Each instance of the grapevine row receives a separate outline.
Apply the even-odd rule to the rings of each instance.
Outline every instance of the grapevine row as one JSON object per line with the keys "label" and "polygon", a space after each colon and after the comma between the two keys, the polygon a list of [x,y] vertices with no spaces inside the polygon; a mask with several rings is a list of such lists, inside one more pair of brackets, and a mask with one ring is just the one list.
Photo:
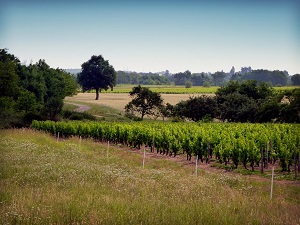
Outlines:
{"label": "grapevine row", "polygon": [[132,122],[128,123],[122,122],[73,122],[33,121],[32,128],[46,131],[53,134],[59,133],[65,137],[77,135],[83,137],[96,139],[102,141],[109,141],[116,144],[127,145],[136,148],[143,146],[148,146],[151,150],[161,154],[166,154],[172,156],[185,153],[189,161],[193,155],[198,155],[199,160],[209,162],[213,156],[218,162],[226,164],[230,163],[236,168],[241,165],[248,169],[249,164],[252,170],[262,162],[265,168],[270,163],[274,163],[279,160],[282,171],[290,171],[290,167],[299,162],[300,132],[300,124],[253,124],[199,123],[174,123]]}

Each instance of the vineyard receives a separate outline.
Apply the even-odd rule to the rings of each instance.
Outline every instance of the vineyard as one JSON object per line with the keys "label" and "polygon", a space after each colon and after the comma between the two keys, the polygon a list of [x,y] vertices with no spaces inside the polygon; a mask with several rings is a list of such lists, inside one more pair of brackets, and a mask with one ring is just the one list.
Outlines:
{"label": "vineyard", "polygon": [[[177,86],[169,85],[141,85],[144,87],[148,87],[151,91],[156,92],[163,94],[213,94],[218,90],[219,86],[212,86],[208,87],[200,86],[194,86],[190,88],[186,88],[185,86],[175,85]],[[131,85],[127,84],[129,85],[117,85],[113,90],[109,89],[107,91],[103,92],[103,94],[108,93],[129,93],[135,85]],[[282,91],[291,90],[295,88],[299,88],[299,86],[283,86],[281,87],[274,87],[274,90],[278,91]],[[89,91],[94,93],[96,91]]]}
{"label": "vineyard", "polygon": [[112,143],[125,145],[136,148],[140,148],[144,146],[160,154],[164,154],[175,157],[178,154],[185,154],[188,161],[193,156],[198,156],[199,161],[209,163],[213,159],[220,163],[237,168],[239,165],[254,171],[257,166],[262,171],[271,164],[278,162],[282,171],[291,171],[292,167],[296,171],[297,165],[299,170],[300,124],[246,124],[188,123],[161,123],[145,122],[141,123],[137,122],[126,123],[118,122],[113,123],[101,122],[63,122],[41,121],[33,121],[32,128],[45,131],[53,134],[65,137],[76,136],[80,136],[86,138],[91,138],[101,141],[108,141]]}

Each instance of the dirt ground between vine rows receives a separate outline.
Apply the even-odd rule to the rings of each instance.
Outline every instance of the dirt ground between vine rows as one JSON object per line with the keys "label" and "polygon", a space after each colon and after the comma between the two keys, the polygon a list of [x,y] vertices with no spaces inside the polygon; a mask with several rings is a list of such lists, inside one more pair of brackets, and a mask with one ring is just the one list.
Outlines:
{"label": "dirt ground between vine rows", "polygon": [[[185,154],[181,154],[176,156],[177,157],[164,155],[155,152],[151,152],[148,148],[146,151],[145,158],[145,164],[147,163],[146,159],[164,159],[172,161],[180,164],[185,167],[195,168],[196,162],[196,158],[192,157],[191,161],[188,161]],[[198,170],[204,170],[205,172],[214,173],[220,173],[229,174],[235,176],[244,176],[250,179],[262,182],[271,182],[271,180],[265,177],[261,177],[261,176],[255,174],[251,175],[243,175],[233,171],[212,167],[213,163],[209,164],[198,162]],[[133,153],[142,155],[143,157],[144,152],[143,148],[139,149],[134,148],[130,148],[126,146],[115,146],[125,151],[129,151]],[[291,185],[295,185],[300,187],[300,181],[284,180],[274,180],[274,183],[285,185],[286,184]],[[268,170],[265,171],[269,174],[271,174],[271,167],[272,169],[271,165]],[[279,164],[275,164],[275,170],[279,168]],[[259,171],[259,168],[255,169]]]}

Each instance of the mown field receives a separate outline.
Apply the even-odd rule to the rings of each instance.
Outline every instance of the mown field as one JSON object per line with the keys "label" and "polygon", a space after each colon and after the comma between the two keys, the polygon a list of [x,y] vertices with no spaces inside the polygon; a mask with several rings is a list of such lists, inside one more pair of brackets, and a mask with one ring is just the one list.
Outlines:
{"label": "mown field", "polygon": [[[95,101],[95,93],[78,93],[78,94],[71,97],[66,97],[65,100],[66,103],[78,103],[85,104],[91,106],[99,106],[108,107],[115,110],[115,111],[110,113],[124,113],[126,104],[127,104],[132,100],[128,93],[100,93],[98,101]],[[188,97],[203,95],[201,94],[161,94],[162,97],[165,103],[169,103],[173,105],[174,105],[183,100],[186,100],[190,98]],[[91,113],[93,114],[92,110]]]}
{"label": "mown field", "polygon": [[150,152],[146,154],[145,168],[142,167],[143,154],[136,154],[137,150],[112,146],[108,147],[106,143],[101,143],[88,139],[73,138],[56,141],[53,137],[41,132],[25,129],[21,130],[0,130],[0,224],[299,224],[300,218],[300,188],[299,183],[287,181],[275,181],[274,186],[273,199],[270,201],[270,180],[254,176],[244,176],[218,170],[205,170],[199,169],[197,178],[195,174],[195,168],[193,164],[186,165],[172,161],[149,156]]}

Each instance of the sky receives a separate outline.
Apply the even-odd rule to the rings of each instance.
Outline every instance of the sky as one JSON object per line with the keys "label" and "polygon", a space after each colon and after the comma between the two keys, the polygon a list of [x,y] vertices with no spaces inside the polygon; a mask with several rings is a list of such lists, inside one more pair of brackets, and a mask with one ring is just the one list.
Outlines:
{"label": "sky", "polygon": [[233,65],[238,72],[242,67],[249,66],[253,69],[286,70],[292,75],[300,72],[300,1],[296,0],[222,0],[154,0],[150,1],[124,0],[83,0],[47,1],[29,0],[25,1],[17,0],[0,0],[0,48],[7,48],[8,52],[18,57],[22,63],[27,64],[43,59],[52,67],[64,69],[81,68],[81,64],[89,60],[92,55],[102,55],[117,70],[144,72],[156,72],[168,70],[173,73],[189,70],[193,73],[200,72],[212,72],[220,71],[229,72]]}

